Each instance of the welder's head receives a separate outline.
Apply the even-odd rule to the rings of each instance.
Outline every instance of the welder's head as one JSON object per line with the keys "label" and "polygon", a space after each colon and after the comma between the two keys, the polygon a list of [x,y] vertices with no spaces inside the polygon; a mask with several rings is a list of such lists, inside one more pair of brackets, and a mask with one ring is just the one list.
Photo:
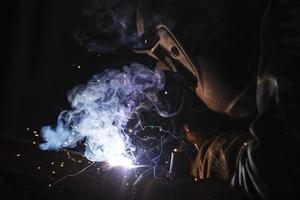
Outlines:
{"label": "welder's head", "polygon": [[256,56],[257,38],[257,25],[252,8],[251,1],[242,2],[233,0],[229,1],[221,0],[199,1],[187,0],[183,1],[177,0],[169,1],[147,0],[143,0],[138,4],[137,17],[137,24],[138,34],[144,42],[144,49],[136,49],[136,53],[146,53],[159,61],[157,65],[164,69],[179,72],[184,78],[189,87],[194,88],[200,99],[212,110],[217,112],[226,113],[234,117],[245,117],[253,115],[256,111],[255,100],[254,96],[255,76],[251,66],[256,66],[252,59]]}

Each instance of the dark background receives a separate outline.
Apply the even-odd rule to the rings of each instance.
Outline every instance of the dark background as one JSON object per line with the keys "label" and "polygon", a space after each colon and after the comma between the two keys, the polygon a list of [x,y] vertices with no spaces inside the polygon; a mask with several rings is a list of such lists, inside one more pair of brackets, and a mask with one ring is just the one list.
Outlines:
{"label": "dark background", "polygon": [[[66,108],[66,92],[79,83],[84,83],[93,74],[100,71],[97,65],[100,61],[94,56],[88,55],[84,48],[74,39],[74,32],[83,22],[82,11],[87,2],[83,1],[36,1],[16,1],[8,6],[3,7],[4,13],[2,19],[4,23],[2,26],[5,30],[3,39],[4,45],[4,66],[1,70],[1,88],[2,92],[1,105],[1,132],[7,132],[18,135],[28,127],[32,129],[39,129],[41,125],[50,121],[54,123],[56,116],[61,110]],[[80,69],[76,68],[80,65]]]}
{"label": "dark background", "polygon": [[[8,5],[2,4],[1,14],[2,50],[2,59],[0,75],[1,94],[0,103],[1,108],[0,141],[0,176],[0,186],[4,192],[0,192],[0,200],[9,195],[8,199],[84,199],[128,199],[126,180],[120,177],[127,173],[121,170],[113,170],[101,175],[97,171],[98,165],[93,166],[84,174],[66,180],[51,192],[43,190],[52,182],[65,175],[74,173],[88,165],[87,161],[75,155],[75,161],[68,159],[64,153],[48,152],[41,152],[33,142],[40,143],[40,138],[35,136],[35,130],[37,134],[42,126],[56,123],[57,116],[62,110],[70,108],[67,101],[67,92],[75,86],[84,83],[93,75],[100,72],[107,67],[119,67],[134,61],[145,61],[144,57],[136,56],[129,49],[121,48],[115,52],[106,55],[89,53],[83,45],[74,38],[75,31],[85,26],[89,21],[82,13],[87,4],[87,1],[61,0],[11,0]],[[183,115],[183,122],[194,118],[194,123],[211,131],[224,131],[234,128],[245,129],[244,121],[230,119],[224,115],[211,112],[191,93],[189,102],[197,112],[189,116]],[[195,188],[193,184],[178,184],[178,190],[174,187],[177,192],[185,185],[188,189],[173,195],[194,194],[188,192],[201,190],[204,192],[208,191],[215,194],[219,192],[220,196],[226,195],[218,190],[219,186],[215,184],[199,188]],[[65,162],[65,168],[60,168],[61,161]],[[166,188],[162,183],[157,183],[162,188]],[[42,170],[36,170],[41,165]],[[224,58],[228,54],[224,51]],[[242,57],[236,53],[237,58]],[[56,174],[51,174],[54,169]],[[236,10],[235,5],[231,8]]]}

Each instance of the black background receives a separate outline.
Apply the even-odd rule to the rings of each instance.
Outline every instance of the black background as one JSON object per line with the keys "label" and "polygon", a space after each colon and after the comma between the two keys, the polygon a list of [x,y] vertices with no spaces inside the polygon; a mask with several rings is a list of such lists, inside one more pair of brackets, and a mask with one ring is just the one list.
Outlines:
{"label": "black background", "polygon": [[[88,53],[82,44],[74,39],[74,32],[87,24],[89,20],[82,15],[83,9],[87,6],[87,1],[62,0],[13,0],[6,4],[2,1],[1,10],[1,39],[2,55],[0,76],[1,94],[0,102],[1,108],[0,141],[1,159],[0,166],[1,170],[0,187],[4,188],[4,193],[0,191],[1,196],[9,195],[8,199],[58,199],[62,198],[67,199],[127,199],[125,182],[119,178],[125,173],[121,170],[111,171],[101,176],[96,173],[97,165],[87,171],[85,175],[66,180],[63,184],[58,186],[53,193],[41,192],[54,180],[50,180],[52,170],[57,168],[61,170],[55,178],[75,172],[87,165],[88,161],[82,163],[67,161],[64,155],[53,152],[41,152],[32,142],[40,142],[39,138],[34,136],[34,131],[38,132],[42,126],[56,123],[57,116],[62,110],[70,108],[67,101],[67,92],[75,86],[84,83],[94,74],[99,73],[106,67],[118,67],[131,62],[145,59],[135,55],[126,48],[122,48],[115,52],[105,55],[100,55]],[[201,124],[209,130],[217,129],[224,130],[235,128],[245,128],[243,121],[230,119],[224,115],[211,112],[192,95],[190,102],[195,105],[197,111],[195,123]],[[59,165],[64,160],[67,169],[60,169]],[[41,174],[37,170],[37,166],[44,166]],[[214,185],[215,190],[209,192],[217,193],[219,185]],[[191,191],[194,187],[188,184],[186,185]],[[202,190],[210,189],[214,187],[206,186]],[[186,116],[185,121],[195,116]],[[51,166],[51,161],[55,161],[55,167]],[[21,154],[20,158],[15,156]],[[239,54],[234,55],[239,58]]]}

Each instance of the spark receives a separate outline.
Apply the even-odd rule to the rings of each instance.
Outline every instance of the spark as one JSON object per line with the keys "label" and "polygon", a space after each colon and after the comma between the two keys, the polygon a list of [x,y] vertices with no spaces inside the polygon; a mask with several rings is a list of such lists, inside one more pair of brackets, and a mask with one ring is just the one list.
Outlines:
{"label": "spark", "polygon": [[[155,90],[156,85],[161,85],[160,81],[161,79],[160,74],[139,66],[131,69],[126,68],[124,72],[111,71],[113,76],[109,77],[112,83],[111,85],[106,85],[102,83],[107,77],[99,75],[95,80],[100,83],[95,86],[93,81],[86,87],[91,87],[79,93],[74,93],[72,105],[75,108],[80,105],[84,106],[83,109],[90,113],[89,116],[93,116],[93,118],[84,118],[78,121],[82,123],[70,124],[74,131],[71,132],[72,137],[65,134],[69,134],[63,125],[59,123],[55,131],[45,127],[42,131],[44,139],[52,139],[40,146],[43,150],[60,148],[74,145],[78,141],[74,139],[82,140],[81,138],[86,137],[86,143],[85,141],[86,150],[85,155],[89,160],[96,161],[101,161],[106,160],[112,166],[120,166],[131,167],[135,166],[128,155],[132,154],[131,146],[126,135],[122,134],[121,126],[124,126],[130,116],[132,104],[136,99],[128,99],[127,108],[122,106],[123,96],[134,94],[139,95],[143,94],[145,97],[144,91],[140,91],[140,87],[150,88],[154,86]],[[105,99],[106,92],[112,89],[125,93],[121,96],[113,96],[111,101],[115,104],[107,105],[107,109],[99,110],[91,109],[95,104],[95,100]],[[94,128],[99,121],[104,125],[101,127]],[[141,79],[146,79],[147,82],[141,82],[142,85],[138,85]],[[97,101],[99,108],[104,105],[98,103],[102,101]],[[82,135],[81,137],[77,137],[80,130]],[[123,78],[117,79],[117,78],[120,74]],[[62,137],[63,142],[62,144],[59,137]],[[122,86],[121,81],[127,85]],[[150,79],[154,83],[149,83]],[[117,108],[115,110],[111,109],[115,107]],[[77,111],[74,111],[74,117]],[[109,124],[113,124],[113,126],[108,126]],[[77,129],[76,125],[81,127]],[[138,75],[142,73],[142,77]],[[72,113],[70,113],[70,117],[72,117]],[[133,130],[129,130],[129,132],[133,132]],[[56,133],[57,137],[53,135]]]}
{"label": "spark", "polygon": [[64,176],[63,177],[59,179],[55,182],[52,184],[49,184],[49,188],[50,187],[53,185],[53,186],[59,183],[69,177],[73,177],[78,175],[80,174],[92,166],[95,162],[92,162],[92,163],[85,167],[79,171],[73,174],[71,174]]}
{"label": "spark", "polygon": [[[176,138],[171,131],[155,125],[149,126],[143,126],[138,114],[145,111],[149,112],[154,111],[162,117],[166,118],[174,116],[174,114],[170,115],[165,111],[159,111],[159,92],[164,88],[164,77],[162,73],[158,71],[153,71],[140,65],[136,64],[136,66],[126,67],[122,70],[108,70],[102,74],[96,75],[85,85],[74,88],[69,94],[69,99],[72,109],[61,113],[58,118],[58,122],[56,126],[46,126],[41,129],[41,136],[45,142],[39,146],[43,150],[59,150],[69,148],[74,148],[77,144],[84,145],[84,157],[93,162],[106,162],[111,167],[122,167],[130,169],[150,166],[136,160],[142,156],[137,154],[146,154],[152,150],[156,152],[149,160],[156,165],[162,154],[163,145],[171,138]],[[143,146],[136,146],[132,141],[132,137],[142,142],[153,141],[157,146],[149,149],[144,149]],[[145,137],[136,135],[140,132],[148,128],[152,131],[159,131],[158,136],[149,136]],[[128,122],[134,118],[134,124],[130,124],[131,128],[127,128]],[[81,160],[74,161],[81,164]],[[72,159],[68,153],[68,158]],[[165,90],[165,94],[169,93]],[[161,145],[157,145],[158,141]]]}

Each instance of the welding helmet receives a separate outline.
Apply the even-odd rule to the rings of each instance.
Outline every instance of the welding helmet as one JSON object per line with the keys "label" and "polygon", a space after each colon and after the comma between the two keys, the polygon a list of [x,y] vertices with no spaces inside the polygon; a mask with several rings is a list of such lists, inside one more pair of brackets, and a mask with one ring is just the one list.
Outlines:
{"label": "welding helmet", "polygon": [[248,117],[256,114],[255,95],[255,63],[252,59],[256,57],[257,41],[256,34],[258,29],[256,17],[257,13],[252,12],[251,1],[242,2],[238,1],[224,1],[220,0],[208,1],[195,1],[189,0],[183,1],[175,0],[171,1],[141,0],[137,9],[137,26],[138,34],[144,44],[141,48],[136,48],[135,53],[145,53],[158,61],[158,66],[162,69],[180,73],[188,86],[196,92],[198,96],[211,110],[222,113],[225,113],[233,117]]}

